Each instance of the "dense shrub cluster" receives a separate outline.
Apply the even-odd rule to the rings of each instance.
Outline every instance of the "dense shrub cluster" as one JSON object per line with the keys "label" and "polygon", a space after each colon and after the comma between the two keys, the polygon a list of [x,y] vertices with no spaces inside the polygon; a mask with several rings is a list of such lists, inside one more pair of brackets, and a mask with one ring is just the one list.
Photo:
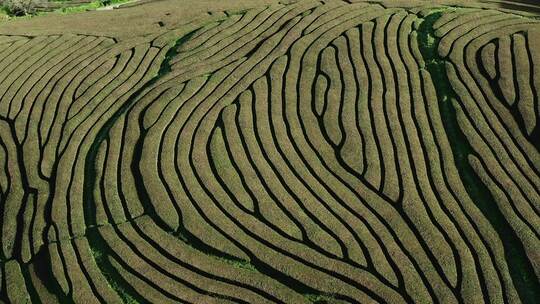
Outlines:
{"label": "dense shrub cluster", "polygon": [[15,16],[22,16],[31,14],[35,13],[36,9],[37,0],[0,0],[0,4],[10,15]]}

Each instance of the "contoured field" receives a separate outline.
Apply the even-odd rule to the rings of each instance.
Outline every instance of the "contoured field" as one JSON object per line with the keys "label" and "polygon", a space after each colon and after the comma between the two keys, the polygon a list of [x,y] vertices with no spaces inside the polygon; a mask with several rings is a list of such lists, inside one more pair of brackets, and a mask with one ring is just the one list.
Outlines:
{"label": "contoured field", "polygon": [[0,300],[12,303],[534,303],[540,302],[540,30],[538,6],[517,3],[440,1],[264,1],[184,3],[170,0],[143,2],[111,12],[91,12],[60,17],[46,16],[0,23],[0,259]]}

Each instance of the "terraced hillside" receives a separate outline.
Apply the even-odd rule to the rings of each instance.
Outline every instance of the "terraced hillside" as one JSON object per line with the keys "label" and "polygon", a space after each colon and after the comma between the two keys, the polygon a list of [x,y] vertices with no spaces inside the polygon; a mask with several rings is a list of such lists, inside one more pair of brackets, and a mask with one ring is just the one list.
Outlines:
{"label": "terraced hillside", "polygon": [[0,300],[14,303],[540,303],[540,8],[527,3],[435,1],[353,1],[227,2],[199,4],[170,0],[141,3],[112,12],[93,12],[61,17],[44,17],[0,23]]}

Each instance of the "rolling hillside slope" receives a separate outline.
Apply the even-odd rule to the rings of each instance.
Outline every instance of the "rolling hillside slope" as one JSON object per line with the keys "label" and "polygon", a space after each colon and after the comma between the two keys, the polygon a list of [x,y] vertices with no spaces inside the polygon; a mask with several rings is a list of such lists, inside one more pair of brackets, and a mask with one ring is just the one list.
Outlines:
{"label": "rolling hillside slope", "polygon": [[530,2],[408,1],[232,1],[163,1],[142,1],[116,10],[0,22],[0,300],[12,303],[540,303],[540,10]]}

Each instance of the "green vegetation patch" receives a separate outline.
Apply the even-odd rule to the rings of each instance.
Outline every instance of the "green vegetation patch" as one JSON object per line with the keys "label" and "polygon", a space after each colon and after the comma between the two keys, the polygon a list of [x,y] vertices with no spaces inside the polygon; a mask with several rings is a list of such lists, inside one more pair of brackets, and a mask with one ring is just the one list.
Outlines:
{"label": "green vegetation patch", "polygon": [[87,4],[79,5],[81,6],[65,7],[59,8],[54,10],[53,12],[58,13],[62,13],[67,14],[71,13],[82,12],[96,9],[104,6],[102,2],[100,1],[94,1]]}
{"label": "green vegetation patch", "polygon": [[[95,10],[109,6],[117,5],[130,2],[134,0],[98,0],[74,6],[67,6],[69,5],[62,6],[63,3],[69,3],[71,0],[57,1],[52,1],[49,3],[60,3],[59,7],[48,11],[44,8],[40,8],[38,3],[34,0],[25,0],[25,2],[18,0],[9,0],[12,2],[4,1],[0,1],[0,22],[15,19],[26,19],[35,16],[41,16],[51,14],[68,14]],[[15,4],[10,3],[20,1]]]}

